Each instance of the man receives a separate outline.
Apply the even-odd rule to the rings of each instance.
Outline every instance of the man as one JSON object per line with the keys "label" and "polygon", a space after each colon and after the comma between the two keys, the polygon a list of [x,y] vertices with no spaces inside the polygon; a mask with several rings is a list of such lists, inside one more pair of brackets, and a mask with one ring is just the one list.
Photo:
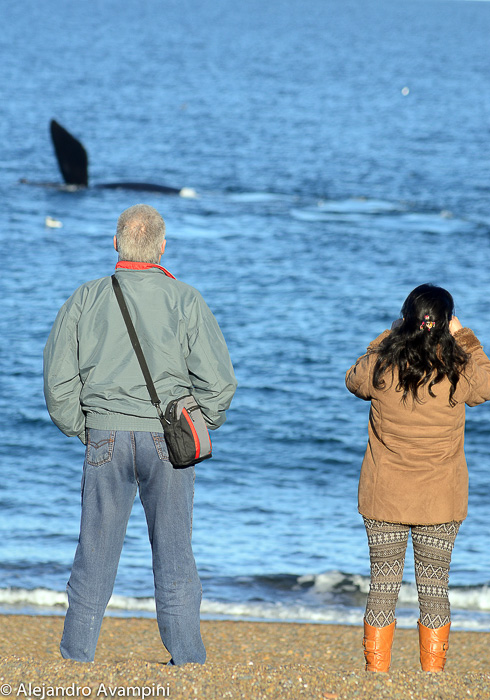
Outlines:
{"label": "man", "polygon": [[[162,641],[171,655],[171,664],[204,663],[206,655],[200,632],[199,612],[202,592],[191,545],[194,467],[176,469],[170,464],[163,432],[155,407],[151,404],[143,375],[132,345],[109,276],[86,283],[76,290],[59,312],[44,350],[44,382],[47,407],[54,423],[68,436],[77,436],[87,445],[82,480],[82,511],[79,541],[67,589],[69,602],[60,649],[63,657],[84,662],[93,661],[103,616],[112,591],[129,516],[138,489],[144,509],[152,548],[157,619]],[[214,430],[222,424],[237,385],[226,345],[214,316],[196,290],[176,279],[158,264],[165,248],[165,224],[157,210],[141,203],[121,213],[113,243],[120,257],[115,269],[163,409],[170,399],[192,393],[201,407],[207,426]]]}

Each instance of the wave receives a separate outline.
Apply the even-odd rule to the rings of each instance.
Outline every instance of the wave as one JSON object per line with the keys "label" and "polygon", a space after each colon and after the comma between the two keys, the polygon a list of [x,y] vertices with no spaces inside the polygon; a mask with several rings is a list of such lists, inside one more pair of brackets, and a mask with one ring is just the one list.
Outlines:
{"label": "wave", "polygon": [[293,218],[305,221],[341,219],[339,220],[349,220],[350,217],[383,215],[388,214],[399,214],[405,211],[405,207],[388,201],[382,200],[362,198],[349,198],[338,200],[320,200],[315,206],[311,206],[300,208],[298,207],[291,209],[290,213]]}
{"label": "wave", "polygon": [[235,192],[228,195],[229,201],[240,203],[263,203],[282,201],[287,202],[291,200],[291,195],[271,192],[262,192],[249,191],[245,192]]}
{"label": "wave", "polygon": [[[64,613],[68,606],[67,593],[43,588],[28,589],[20,588],[5,588],[0,590],[0,608],[4,611],[17,612],[37,610],[41,612]],[[156,609],[153,597],[141,597],[113,595],[108,603],[108,611],[118,611],[132,613],[154,613]]]}
{"label": "wave", "polygon": [[375,230],[381,232],[386,230],[399,229],[410,232],[417,232],[422,231],[426,233],[441,234],[464,233],[474,229],[476,225],[484,225],[484,220],[472,221],[455,217],[452,212],[445,210],[426,212],[420,212],[409,209],[407,205],[381,200],[358,198],[350,198],[339,200],[320,201],[315,205],[302,207],[298,206],[291,208],[290,214],[293,219],[306,222],[319,222],[323,221],[340,222],[364,225],[369,221],[376,220]]}
{"label": "wave", "polygon": [[[209,593],[202,602],[201,613],[204,619],[231,619],[361,625],[369,578],[361,575],[331,571],[320,574],[255,576],[228,578],[208,582]],[[472,586],[457,586],[449,589],[454,629],[490,630],[490,583]],[[29,589],[19,588],[2,588],[0,592],[0,610],[4,613],[47,614],[63,614],[67,606],[67,595],[63,592],[42,588]],[[108,615],[145,617],[155,615],[155,605],[153,597],[142,597],[113,595],[108,606]],[[397,611],[398,624],[402,627],[412,627],[418,618],[416,589],[413,584],[403,583],[400,592]]]}
{"label": "wave", "polygon": [[[339,597],[355,599],[360,594],[367,595],[369,588],[369,577],[356,574],[347,574],[337,571],[332,571],[321,574],[300,576],[297,580],[300,585],[310,584],[313,593],[326,601],[333,597]],[[490,583],[486,582],[478,585],[462,586],[450,586],[449,595],[450,602],[453,609],[472,611],[490,612]],[[412,583],[403,583],[400,590],[398,601],[399,605],[417,605],[418,601],[416,586]]]}

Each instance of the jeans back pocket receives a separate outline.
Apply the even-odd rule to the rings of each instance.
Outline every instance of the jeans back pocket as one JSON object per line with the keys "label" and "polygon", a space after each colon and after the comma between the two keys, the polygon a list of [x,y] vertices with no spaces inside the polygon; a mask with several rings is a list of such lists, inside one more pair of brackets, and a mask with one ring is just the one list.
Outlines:
{"label": "jeans back pocket", "polygon": [[89,428],[87,432],[86,463],[92,466],[100,466],[111,461],[113,454],[115,439],[115,435],[116,431],[101,430]]}

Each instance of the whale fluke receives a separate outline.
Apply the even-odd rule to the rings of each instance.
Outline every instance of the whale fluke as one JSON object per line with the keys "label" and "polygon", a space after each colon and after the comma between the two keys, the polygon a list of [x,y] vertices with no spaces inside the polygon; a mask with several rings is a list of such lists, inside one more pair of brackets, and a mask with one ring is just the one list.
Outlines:
{"label": "whale fluke", "polygon": [[88,187],[88,155],[83,145],[63,127],[56,120],[51,120],[50,125],[51,136],[55,151],[56,156],[61,173],[64,180],[67,185],[74,185],[82,187]]}
{"label": "whale fluke", "polygon": [[[88,157],[87,152],[82,143],[57,122],[53,118],[50,123],[51,136],[58,164],[65,183],[64,189],[70,190],[88,186],[89,182],[88,171]],[[159,184],[138,182],[110,182],[108,183],[99,183],[93,186],[99,189],[126,189],[140,191],[156,192],[167,195],[178,195],[189,198],[198,196],[192,188],[177,188]],[[36,184],[23,180],[27,184]],[[39,183],[48,185],[52,183]]]}

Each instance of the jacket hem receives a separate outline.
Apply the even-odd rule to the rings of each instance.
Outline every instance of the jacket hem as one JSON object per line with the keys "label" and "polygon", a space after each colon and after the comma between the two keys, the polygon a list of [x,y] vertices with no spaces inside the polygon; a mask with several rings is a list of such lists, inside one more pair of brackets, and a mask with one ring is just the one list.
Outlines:
{"label": "jacket hem", "polygon": [[153,419],[122,414],[103,414],[88,413],[86,419],[86,427],[89,428],[103,430],[117,430],[141,432],[158,432],[163,433],[163,428],[158,418]]}
{"label": "jacket hem", "polygon": [[412,526],[428,526],[441,525],[446,523],[455,522],[461,523],[466,519],[467,515],[466,513],[463,517],[453,517],[448,519],[433,521],[431,522],[415,520],[400,520],[388,518],[373,517],[373,516],[362,513],[360,509],[357,511],[365,518],[379,522],[383,522],[395,524],[399,525]]}

